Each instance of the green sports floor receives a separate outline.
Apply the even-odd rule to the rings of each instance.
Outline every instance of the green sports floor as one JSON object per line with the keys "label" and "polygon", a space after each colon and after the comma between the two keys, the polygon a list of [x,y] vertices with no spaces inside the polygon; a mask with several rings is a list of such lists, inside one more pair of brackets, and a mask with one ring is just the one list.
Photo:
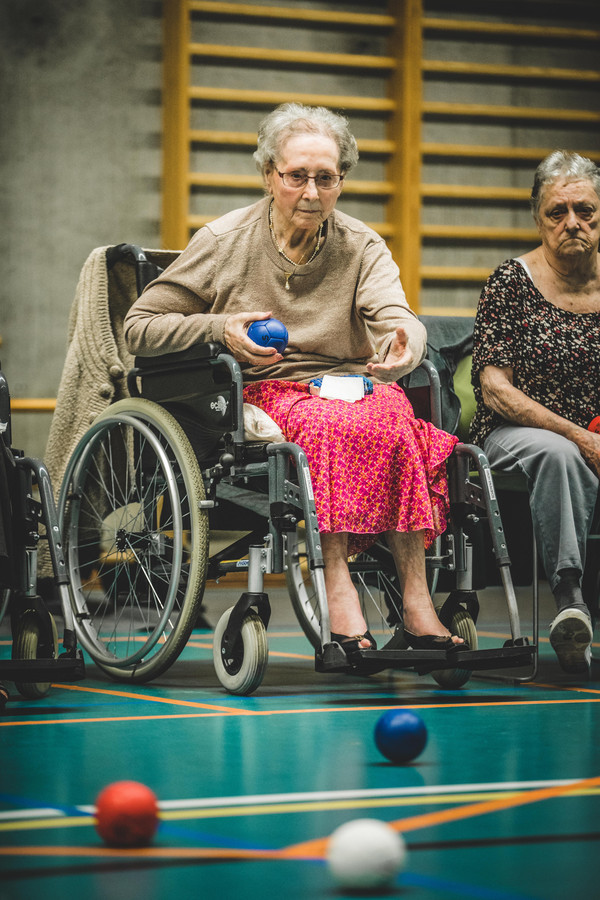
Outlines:
{"label": "green sports floor", "polygon": [[[182,655],[163,678],[142,687],[111,682],[89,661],[86,680],[70,685],[55,685],[41,701],[24,700],[13,691],[0,726],[0,896],[3,900],[83,898],[87,900],[190,898],[296,900],[372,896],[337,889],[324,858],[327,837],[341,822],[364,817],[382,819],[401,831],[408,846],[406,866],[385,896],[411,900],[592,900],[600,895],[597,863],[600,847],[600,667],[594,664],[592,681],[579,684],[561,672],[547,640],[547,625],[553,611],[543,592],[539,674],[533,684],[476,676],[458,691],[443,691],[429,676],[389,671],[369,678],[315,674],[311,647],[297,625],[284,588],[268,588],[274,611],[269,632],[269,666],[263,685],[249,698],[228,695],[218,683],[212,665],[210,631],[195,631]],[[94,828],[94,799],[105,785],[127,778],[150,786],[160,801],[161,821],[153,843],[143,850],[113,850],[105,847]],[[428,727],[428,742],[422,754],[409,765],[393,765],[381,756],[373,740],[374,725],[385,710],[398,707],[415,709]],[[507,630],[503,604],[496,588],[479,592],[482,610],[478,625],[481,646],[496,644]],[[212,623],[241,591],[208,585],[206,615]],[[10,656],[10,633],[0,631],[0,653]],[[529,592],[519,588],[519,602],[527,612]]]}

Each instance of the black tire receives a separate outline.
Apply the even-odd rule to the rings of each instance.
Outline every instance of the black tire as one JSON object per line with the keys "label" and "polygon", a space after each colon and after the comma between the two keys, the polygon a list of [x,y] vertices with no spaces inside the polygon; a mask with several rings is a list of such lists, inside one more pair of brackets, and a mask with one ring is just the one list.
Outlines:
{"label": "black tire", "polygon": [[172,415],[151,401],[133,398],[116,403],[99,416],[77,446],[68,465],[59,500],[59,516],[71,586],[71,596],[79,642],[106,674],[117,680],[143,683],[157,677],[177,659],[188,639],[198,616],[206,580],[209,532],[203,478],[190,442]]}
{"label": "black tire", "polygon": [[[24,660],[47,659],[57,658],[58,652],[58,637],[56,625],[53,616],[49,614],[52,632],[52,645],[44,645],[42,638],[44,631],[38,615],[35,611],[29,611],[20,618],[17,632],[13,637],[12,658]],[[51,687],[51,683],[25,682],[15,682],[15,686],[21,695],[28,699],[39,699],[47,695]]]}
{"label": "black tire", "polygon": [[[453,613],[450,621],[447,626],[453,635],[457,635],[467,641],[470,650],[478,650],[478,638],[475,623],[469,612],[464,607],[458,607]],[[471,670],[457,668],[451,669],[434,670],[431,674],[440,687],[447,689],[458,689],[468,682],[472,674]],[[435,606],[439,615],[442,606]]]}

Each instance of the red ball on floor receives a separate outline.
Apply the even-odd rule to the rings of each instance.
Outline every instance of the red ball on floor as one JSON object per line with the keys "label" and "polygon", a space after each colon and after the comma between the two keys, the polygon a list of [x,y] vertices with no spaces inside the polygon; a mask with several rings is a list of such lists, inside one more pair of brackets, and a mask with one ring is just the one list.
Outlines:
{"label": "red ball on floor", "polygon": [[151,789],[141,783],[133,781],[121,781],[110,784],[101,791],[96,800],[96,830],[107,845],[115,847],[140,847],[149,844],[158,826],[158,805],[156,796]]}

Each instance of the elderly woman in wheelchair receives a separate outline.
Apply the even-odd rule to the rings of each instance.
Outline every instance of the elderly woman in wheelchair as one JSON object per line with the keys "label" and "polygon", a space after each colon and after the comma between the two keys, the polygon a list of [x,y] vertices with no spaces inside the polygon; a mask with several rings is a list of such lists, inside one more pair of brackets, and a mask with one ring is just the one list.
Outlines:
{"label": "elderly woman in wheelchair", "polygon": [[[368,630],[348,567],[348,558],[385,536],[398,569],[405,640],[413,648],[449,651],[466,645],[462,638],[451,634],[435,613],[427,582],[424,551],[446,527],[449,506],[445,463],[458,439],[417,418],[397,380],[419,366],[426,352],[426,331],[406,302],[397,268],[383,240],[363,223],[334,209],[346,176],[358,159],[355,141],[344,118],[327,110],[286,103],[261,122],[255,159],[263,176],[267,196],[251,206],[231,212],[198,230],[183,253],[139,296],[126,317],[123,330],[131,353],[150,358],[185,350],[205,341],[219,343],[242,367],[245,401],[269,414],[289,442],[299,445],[308,459],[325,567],[325,581],[332,639],[339,642],[349,659],[358,650],[376,649],[376,640]],[[251,323],[272,317],[282,320],[290,338],[284,353],[256,344],[247,334]],[[357,376],[364,396],[354,402],[344,399],[347,382],[342,376]]]}

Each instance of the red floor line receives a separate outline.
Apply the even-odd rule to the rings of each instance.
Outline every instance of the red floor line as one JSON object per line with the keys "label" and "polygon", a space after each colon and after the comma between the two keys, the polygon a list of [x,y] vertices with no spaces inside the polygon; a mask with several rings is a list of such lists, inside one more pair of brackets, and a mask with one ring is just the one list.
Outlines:
{"label": "red floor line", "polygon": [[[523,792],[515,796],[506,797],[469,804],[465,806],[428,813],[394,821],[390,823],[393,828],[403,833],[419,829],[447,823],[559,797],[575,790],[580,790],[600,785],[600,775],[567,785],[562,785]],[[326,850],[328,838],[325,837],[293,845],[280,851],[285,858],[322,858]]]}
{"label": "red floor line", "polygon": [[[132,716],[115,716],[80,718],[65,718],[29,720],[7,719],[0,721],[0,728],[7,727],[53,725],[113,723],[129,721],[141,722],[155,720],[165,720],[185,718],[215,717],[219,716],[234,717],[238,715],[250,717],[348,712],[364,711],[369,712],[401,708],[420,709],[474,709],[504,707],[600,703],[600,698],[589,697],[578,699],[505,701],[473,703],[468,702],[458,703],[427,704],[397,703],[374,706],[335,707],[279,710],[255,710],[249,711],[233,708],[207,707],[210,711],[200,713]],[[195,704],[179,701],[180,705],[191,706]],[[139,697],[138,699],[163,699]],[[164,699],[165,703],[172,702]],[[54,687],[63,687],[61,684]]]}

